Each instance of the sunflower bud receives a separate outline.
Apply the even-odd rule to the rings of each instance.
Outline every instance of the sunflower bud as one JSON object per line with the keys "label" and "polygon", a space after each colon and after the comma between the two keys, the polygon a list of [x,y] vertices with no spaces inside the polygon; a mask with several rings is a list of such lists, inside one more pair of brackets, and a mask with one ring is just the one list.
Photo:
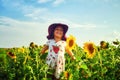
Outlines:
{"label": "sunflower bud", "polygon": [[115,45],[119,45],[120,42],[118,41],[113,41],[114,46]]}
{"label": "sunflower bud", "polygon": [[107,49],[109,44],[107,42],[103,41],[100,42],[100,47],[103,49]]}
{"label": "sunflower bud", "polygon": [[31,48],[34,48],[35,46],[34,42],[31,42],[30,45]]}

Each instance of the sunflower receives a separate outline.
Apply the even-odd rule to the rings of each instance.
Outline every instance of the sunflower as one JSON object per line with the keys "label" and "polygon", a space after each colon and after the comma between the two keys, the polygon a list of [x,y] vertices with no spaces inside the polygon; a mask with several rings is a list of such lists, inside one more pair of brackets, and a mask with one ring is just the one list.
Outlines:
{"label": "sunflower", "polygon": [[9,52],[7,52],[7,54],[10,58],[15,59],[17,57],[13,54],[15,53]]}
{"label": "sunflower", "polygon": [[74,49],[76,42],[75,44],[76,38],[74,36],[70,35],[67,39],[66,43],[67,41],[67,48],[70,50]]}
{"label": "sunflower", "polygon": [[118,38],[116,41],[113,41],[114,46],[115,45],[119,45],[120,43],[118,40]]}
{"label": "sunflower", "polygon": [[30,45],[31,48],[34,48],[35,46],[34,42],[31,42]]}
{"label": "sunflower", "polygon": [[25,51],[25,49],[23,48],[18,48],[18,52],[24,53]]}
{"label": "sunflower", "polygon": [[86,42],[85,44],[84,42],[84,47],[83,47],[85,52],[87,53],[87,57],[89,58],[93,58],[95,55],[96,51],[96,47],[94,43],[92,42]]}
{"label": "sunflower", "polygon": [[67,80],[69,76],[69,75],[68,71],[64,71],[64,76]]}
{"label": "sunflower", "polygon": [[103,41],[100,42],[100,47],[103,49],[107,49],[109,44],[107,42]]}

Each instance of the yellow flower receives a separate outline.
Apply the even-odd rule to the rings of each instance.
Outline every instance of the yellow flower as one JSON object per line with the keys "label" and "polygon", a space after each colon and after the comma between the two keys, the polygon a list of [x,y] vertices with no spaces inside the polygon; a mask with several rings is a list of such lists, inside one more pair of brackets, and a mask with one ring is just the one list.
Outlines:
{"label": "yellow flower", "polygon": [[17,57],[13,54],[15,53],[9,52],[7,52],[7,54],[10,58],[15,59]]}
{"label": "yellow flower", "polygon": [[67,78],[69,77],[69,75],[68,71],[64,71],[64,77]]}
{"label": "yellow flower", "polygon": [[74,49],[76,42],[75,44],[76,38],[74,36],[70,35],[67,39],[66,43],[67,41],[67,48],[70,50]]}
{"label": "yellow flower", "polygon": [[24,53],[25,51],[25,49],[24,48],[20,48],[19,47],[18,52],[20,52]]}
{"label": "yellow flower", "polygon": [[84,47],[83,47],[85,52],[87,53],[87,57],[89,58],[93,58],[95,55],[96,51],[96,47],[94,43],[92,42],[86,42],[85,44],[84,42]]}

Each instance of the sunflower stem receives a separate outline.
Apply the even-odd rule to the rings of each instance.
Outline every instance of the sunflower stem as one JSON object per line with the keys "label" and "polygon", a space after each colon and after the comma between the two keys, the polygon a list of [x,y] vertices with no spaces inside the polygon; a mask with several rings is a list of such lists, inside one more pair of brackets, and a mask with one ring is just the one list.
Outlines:
{"label": "sunflower stem", "polygon": [[98,55],[100,62],[101,72],[102,78],[103,76],[103,70],[102,65],[102,61],[100,53],[98,53]]}
{"label": "sunflower stem", "polygon": [[[115,67],[115,56],[113,55],[115,55],[113,51],[112,52],[112,61],[114,69]],[[113,76],[115,79],[115,72],[114,70]]]}

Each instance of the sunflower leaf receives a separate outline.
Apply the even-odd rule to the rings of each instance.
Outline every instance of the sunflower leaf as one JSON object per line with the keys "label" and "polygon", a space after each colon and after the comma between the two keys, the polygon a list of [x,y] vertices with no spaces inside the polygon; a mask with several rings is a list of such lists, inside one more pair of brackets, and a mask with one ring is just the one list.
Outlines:
{"label": "sunflower leaf", "polygon": [[80,68],[84,69],[88,69],[87,65],[84,63],[82,64],[81,64]]}

